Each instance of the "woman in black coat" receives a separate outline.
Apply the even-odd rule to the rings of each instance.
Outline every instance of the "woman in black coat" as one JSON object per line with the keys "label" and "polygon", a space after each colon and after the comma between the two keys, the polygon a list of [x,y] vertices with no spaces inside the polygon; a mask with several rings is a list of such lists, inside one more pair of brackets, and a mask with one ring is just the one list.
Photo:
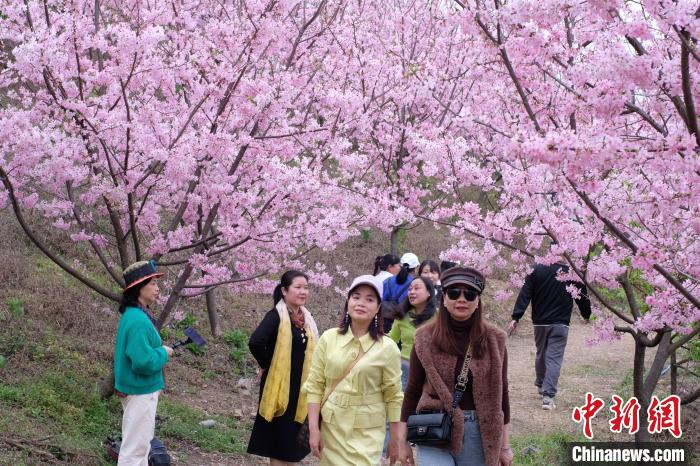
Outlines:
{"label": "woman in black coat", "polygon": [[302,272],[291,270],[284,273],[273,294],[275,307],[268,312],[250,337],[249,348],[261,368],[261,377],[259,406],[248,447],[248,453],[270,458],[271,466],[284,465],[301,461],[310,451],[308,445],[300,446],[296,440],[299,430],[307,415],[305,394],[300,393],[300,388],[307,376],[315,343],[318,339],[318,332],[313,318],[304,305],[308,297],[308,278]]}

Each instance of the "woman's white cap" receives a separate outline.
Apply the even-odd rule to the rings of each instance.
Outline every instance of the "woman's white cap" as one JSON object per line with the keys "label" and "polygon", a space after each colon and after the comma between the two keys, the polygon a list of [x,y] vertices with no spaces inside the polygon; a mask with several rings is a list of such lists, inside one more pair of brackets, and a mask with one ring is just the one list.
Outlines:
{"label": "woman's white cap", "polygon": [[362,275],[355,278],[352,283],[350,288],[349,293],[353,291],[356,288],[361,285],[365,285],[369,286],[373,288],[377,291],[380,301],[383,296],[383,281],[376,277],[372,275]]}
{"label": "woman's white cap", "polygon": [[411,253],[406,253],[402,255],[400,260],[401,264],[408,264],[409,268],[412,269],[420,266],[420,262],[418,258],[415,254]]}

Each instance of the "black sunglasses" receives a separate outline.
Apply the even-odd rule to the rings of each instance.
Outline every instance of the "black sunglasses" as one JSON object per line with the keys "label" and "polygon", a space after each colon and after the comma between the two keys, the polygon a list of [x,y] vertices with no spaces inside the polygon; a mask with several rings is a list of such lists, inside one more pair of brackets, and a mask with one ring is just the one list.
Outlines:
{"label": "black sunglasses", "polygon": [[453,288],[448,288],[445,293],[449,299],[454,301],[459,299],[460,295],[464,294],[464,298],[468,301],[473,301],[479,296],[479,292],[473,289]]}

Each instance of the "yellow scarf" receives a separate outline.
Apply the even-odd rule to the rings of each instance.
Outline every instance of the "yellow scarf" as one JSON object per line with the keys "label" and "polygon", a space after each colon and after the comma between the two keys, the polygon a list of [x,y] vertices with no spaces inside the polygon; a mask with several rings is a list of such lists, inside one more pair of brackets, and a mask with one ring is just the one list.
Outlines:
{"label": "yellow scarf", "polygon": [[[286,305],[281,299],[276,306],[280,319],[275,347],[272,360],[268,372],[259,407],[259,414],[269,422],[275,417],[281,416],[288,409],[291,368],[291,351],[292,343],[291,320]],[[311,363],[312,354],[318,337],[318,332],[315,322],[307,309],[302,307],[305,320],[304,328],[308,339],[305,352],[301,378],[301,385],[306,381]],[[294,421],[303,423],[307,415],[306,393],[300,390]]]}

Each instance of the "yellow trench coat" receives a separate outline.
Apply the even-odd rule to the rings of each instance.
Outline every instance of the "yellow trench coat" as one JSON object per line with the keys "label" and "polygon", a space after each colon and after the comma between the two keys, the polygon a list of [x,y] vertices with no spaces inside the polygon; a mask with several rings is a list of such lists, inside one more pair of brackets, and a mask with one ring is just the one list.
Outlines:
{"label": "yellow trench coat", "polygon": [[354,338],[350,330],[343,336],[334,328],[326,331],[318,342],[314,352],[311,369],[302,390],[306,391],[308,403],[321,403],[325,393],[342,374],[357,355],[361,347],[366,353],[328,398],[321,411],[322,418],[321,433],[324,448],[322,452],[321,465],[344,466],[374,466],[380,463],[386,431],[386,422],[399,422],[403,396],[400,379],[400,352],[395,342],[385,336],[375,342],[368,333],[359,339]]}

